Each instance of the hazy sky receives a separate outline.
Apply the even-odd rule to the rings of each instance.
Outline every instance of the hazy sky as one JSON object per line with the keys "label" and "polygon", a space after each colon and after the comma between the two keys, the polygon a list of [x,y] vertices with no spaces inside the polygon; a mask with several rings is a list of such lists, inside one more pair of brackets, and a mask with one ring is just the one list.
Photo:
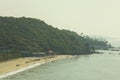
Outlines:
{"label": "hazy sky", "polygon": [[47,23],[54,26],[55,27],[57,27],[61,29],[67,29],[75,31],[78,33],[82,33],[82,32],[89,35],[105,35],[113,37],[119,37],[120,35],[120,0],[0,0],[0,16],[12,16],[19,17],[23,16],[37,18],[44,20]]}

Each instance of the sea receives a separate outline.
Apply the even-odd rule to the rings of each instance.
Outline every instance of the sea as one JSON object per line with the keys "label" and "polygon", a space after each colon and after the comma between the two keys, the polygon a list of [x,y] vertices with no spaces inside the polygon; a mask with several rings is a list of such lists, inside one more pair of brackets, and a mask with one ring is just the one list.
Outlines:
{"label": "sea", "polygon": [[4,78],[0,79],[1,80],[120,80],[120,51],[111,51],[103,50],[98,53],[93,54],[89,55],[77,55],[71,58],[61,59],[63,60],[58,60],[51,62],[46,63],[39,66],[35,67],[31,69],[26,70],[10,76],[8,76]]}

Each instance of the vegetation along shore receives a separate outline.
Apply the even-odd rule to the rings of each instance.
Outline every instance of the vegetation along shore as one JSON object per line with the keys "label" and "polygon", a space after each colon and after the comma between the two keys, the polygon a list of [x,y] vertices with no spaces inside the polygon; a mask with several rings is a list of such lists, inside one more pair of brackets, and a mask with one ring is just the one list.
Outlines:
{"label": "vegetation along shore", "polygon": [[68,54],[73,55],[90,54],[93,53],[95,49],[106,49],[112,46],[105,40],[101,40],[88,37],[90,36],[84,35],[82,32],[80,35],[75,32],[63,29],[61,30],[50,25],[49,25],[43,21],[38,19],[32,18],[20,17],[22,18],[8,17],[0,17],[0,61],[4,61],[7,60],[21,57],[33,55],[31,54],[35,53],[44,52],[46,55],[52,52],[56,53],[54,54],[64,55]]}

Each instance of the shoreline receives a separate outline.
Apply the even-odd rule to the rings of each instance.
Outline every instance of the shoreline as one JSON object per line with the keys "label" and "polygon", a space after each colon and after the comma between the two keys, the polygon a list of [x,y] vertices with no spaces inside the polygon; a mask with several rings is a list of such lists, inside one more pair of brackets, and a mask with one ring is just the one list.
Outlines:
{"label": "shoreline", "polygon": [[16,73],[22,72],[29,69],[33,68],[37,66],[39,66],[48,62],[50,62],[58,60],[73,57],[70,55],[57,55],[53,56],[41,57],[31,57],[21,58],[17,59],[4,62],[0,62],[0,79],[3,78],[13,75],[18,74]]}

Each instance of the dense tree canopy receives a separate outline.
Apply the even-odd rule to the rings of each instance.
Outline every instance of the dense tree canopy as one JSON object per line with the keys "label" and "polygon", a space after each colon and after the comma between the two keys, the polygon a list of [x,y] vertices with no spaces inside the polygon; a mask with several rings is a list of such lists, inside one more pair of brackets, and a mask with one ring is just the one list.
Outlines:
{"label": "dense tree canopy", "polygon": [[[51,26],[51,25],[46,24],[45,22],[38,19],[30,18],[20,17],[22,18],[6,17],[0,17],[0,56],[7,54],[11,55],[13,52],[13,55],[19,56],[21,52],[45,52],[50,50],[60,54],[80,54],[91,53],[91,50],[96,49],[106,49],[110,46],[107,41],[103,41],[96,39],[91,38],[88,36],[79,35],[76,33],[72,31],[66,30],[60,30]],[[19,52],[19,55],[18,54]]]}

